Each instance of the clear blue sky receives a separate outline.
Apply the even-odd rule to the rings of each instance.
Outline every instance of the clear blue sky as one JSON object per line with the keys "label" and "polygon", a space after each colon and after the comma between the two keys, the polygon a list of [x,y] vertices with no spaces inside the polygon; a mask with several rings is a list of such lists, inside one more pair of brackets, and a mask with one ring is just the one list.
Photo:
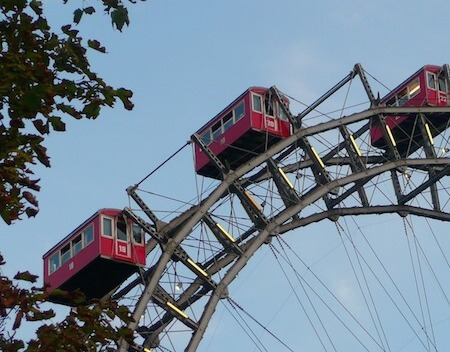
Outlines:
{"label": "clear blue sky", "polygon": [[[84,36],[97,38],[107,47],[108,55],[92,54],[93,68],[113,85],[133,89],[135,109],[129,112],[120,107],[104,111],[96,121],[67,121],[67,132],[52,134],[46,141],[52,165],[51,169],[35,167],[42,189],[39,195],[40,211],[36,219],[25,219],[11,226],[0,224],[0,248],[8,263],[6,274],[27,270],[41,274],[43,254],[95,211],[105,207],[122,208],[128,204],[125,188],[135,183],[188,140],[189,136],[249,86],[275,86],[308,105],[346,75],[357,62],[389,88],[393,88],[423,65],[450,63],[448,46],[450,2],[444,0],[428,1],[298,1],[294,0],[150,1],[130,6],[131,26],[120,33],[111,29],[109,18],[100,14],[84,20],[81,27]],[[265,248],[254,259],[231,288],[232,296],[295,351],[323,351],[269,250]],[[334,291],[358,314],[362,305],[334,224],[325,222],[286,236],[286,240],[314,264]],[[199,351],[253,351],[257,349],[221,306],[201,346]],[[376,237],[380,251],[393,254],[386,259],[393,269],[397,266],[394,245],[402,246],[403,224],[399,218],[386,216],[356,219],[368,237]],[[165,177],[155,177],[151,186],[157,192],[188,199],[195,194],[193,165],[190,153],[185,153]],[[408,341],[414,337],[407,326],[391,326],[389,317],[386,328],[400,337],[392,347],[392,351],[423,351],[423,346]],[[44,2],[50,22],[61,24],[73,15],[71,8],[53,0]],[[344,328],[336,322],[336,332],[331,333],[342,343],[337,351],[358,351],[362,348],[342,332]],[[448,331],[450,315],[449,306],[445,303],[437,330]],[[262,336],[268,351],[283,351],[282,345],[266,334]],[[443,235],[449,225],[435,224],[435,228],[448,250],[450,243]],[[450,339],[440,332],[440,351],[449,349]],[[418,233],[427,234],[426,222],[420,220],[415,227]],[[383,231],[392,231],[388,236],[382,237],[375,225],[381,222]],[[347,272],[342,277],[335,267]],[[84,1],[87,6],[95,1]]]}

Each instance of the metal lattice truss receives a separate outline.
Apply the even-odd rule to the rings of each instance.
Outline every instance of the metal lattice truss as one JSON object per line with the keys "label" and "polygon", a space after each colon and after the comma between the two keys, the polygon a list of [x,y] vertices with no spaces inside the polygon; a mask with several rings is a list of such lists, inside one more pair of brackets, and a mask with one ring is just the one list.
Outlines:
{"label": "metal lattice truss", "polygon": [[[219,301],[228,296],[228,287],[255,253],[273,237],[324,219],[336,220],[341,216],[367,214],[396,213],[403,217],[409,214],[448,221],[450,214],[447,210],[450,196],[443,184],[444,177],[450,175],[450,159],[444,155],[447,150],[446,127],[434,127],[433,121],[450,119],[450,107],[379,107],[360,66],[356,65],[352,72],[300,115],[293,117],[286,107],[285,112],[294,127],[293,134],[235,170],[230,171],[195,134],[191,140],[201,147],[222,174],[222,180],[197,203],[168,221],[161,221],[142,199],[136,187],[128,188],[128,193],[141,211],[125,208],[124,213],[150,236],[147,246],[147,254],[153,264],[138,277],[121,288],[113,297],[119,299],[133,293],[132,305],[134,321],[127,326],[140,335],[140,343],[135,350],[147,350],[158,346],[169,328],[187,329],[191,334],[185,351],[196,351]],[[315,109],[356,76],[360,77],[371,104],[369,109],[306,127],[303,122]],[[385,123],[386,116],[406,115],[415,122],[407,148],[400,150]],[[370,146],[369,131],[374,124],[381,127],[387,146],[382,150]],[[279,92],[274,86],[270,91],[282,103]],[[123,342],[119,351],[127,351],[130,347]]]}

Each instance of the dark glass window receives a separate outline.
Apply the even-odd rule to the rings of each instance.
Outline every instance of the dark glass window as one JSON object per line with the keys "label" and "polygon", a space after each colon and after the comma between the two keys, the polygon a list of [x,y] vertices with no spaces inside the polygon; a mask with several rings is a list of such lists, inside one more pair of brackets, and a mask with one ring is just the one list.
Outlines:
{"label": "dark glass window", "polygon": [[104,217],[103,220],[103,235],[112,237],[113,233],[112,223],[112,219]]}
{"label": "dark glass window", "polygon": [[128,239],[127,233],[126,226],[125,222],[121,221],[118,221],[117,224],[117,238],[120,240],[127,241]]}
{"label": "dark glass window", "polygon": [[420,92],[420,83],[418,79],[417,79],[410,83],[408,87],[409,91],[410,98],[416,95]]}
{"label": "dark glass window", "polygon": [[71,257],[71,252],[70,243],[69,243],[61,249],[61,265],[67,262]]}
{"label": "dark glass window", "polygon": [[235,121],[237,121],[244,116],[244,103],[242,103],[238,105],[234,110]]}
{"label": "dark glass window", "polygon": [[59,252],[50,257],[49,262],[49,266],[50,274],[57,270],[60,266],[60,256]]}
{"label": "dark glass window", "polygon": [[208,129],[201,137],[202,142],[206,144],[207,145],[209,145],[211,142],[211,131]]}
{"label": "dark glass window", "polygon": [[439,90],[443,92],[447,92],[446,82],[444,78],[443,77],[439,77]]}
{"label": "dark glass window", "polygon": [[386,102],[386,106],[396,106],[396,96],[393,97]]}
{"label": "dark glass window", "polygon": [[271,100],[265,99],[265,111],[266,115],[275,116],[274,113],[274,102]]}
{"label": "dark glass window", "polygon": [[136,224],[133,224],[133,237],[135,242],[138,243],[142,243],[142,231],[140,227]]}
{"label": "dark glass window", "polygon": [[217,123],[212,126],[211,131],[212,129],[212,134],[213,140],[216,140],[222,133],[222,121],[218,121]]}
{"label": "dark glass window", "polygon": [[228,129],[233,125],[233,112],[231,111],[223,117],[223,124],[224,132]]}
{"label": "dark glass window", "polygon": [[[85,247],[92,242],[93,242],[94,238],[93,227],[92,224],[90,227],[85,230],[83,234],[84,234],[84,247]],[[110,220],[109,218],[108,220]]]}
{"label": "dark glass window", "polygon": [[404,88],[398,95],[398,106],[401,106],[405,104],[408,100],[408,93],[407,88]]}
{"label": "dark glass window", "polygon": [[435,75],[429,72],[427,74],[427,84],[430,89],[436,89],[436,79]]}
{"label": "dark glass window", "polygon": [[72,242],[73,255],[75,256],[78,252],[80,252],[83,247],[82,236],[81,234],[77,236]]}
{"label": "dark glass window", "polygon": [[281,104],[278,105],[279,114],[279,118],[282,120],[287,121],[289,120],[288,117],[284,112],[281,106]]}
{"label": "dark glass window", "polygon": [[262,108],[261,97],[257,95],[253,95],[253,110],[258,112],[262,112]]}

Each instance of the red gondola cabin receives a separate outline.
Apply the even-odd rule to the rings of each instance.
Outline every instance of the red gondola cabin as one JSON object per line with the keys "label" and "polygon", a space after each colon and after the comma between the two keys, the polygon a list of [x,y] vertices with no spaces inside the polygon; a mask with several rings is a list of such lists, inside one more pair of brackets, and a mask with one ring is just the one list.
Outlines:
{"label": "red gondola cabin", "polygon": [[[197,132],[200,138],[223,163],[233,169],[238,167],[265,150],[281,139],[290,136],[292,132],[290,122],[283,112],[275,98],[269,98],[269,89],[261,87],[251,87],[242,94]],[[221,175],[204,152],[199,146],[195,144],[195,169],[198,174],[209,177],[217,178]],[[282,96],[284,103],[289,107],[289,101],[286,97]]]}
{"label": "red gondola cabin", "polygon": [[[387,95],[380,102],[380,106],[449,106],[448,65],[443,66],[427,65],[419,70]],[[414,119],[404,115],[400,116],[387,116],[385,121],[390,130],[400,152],[407,147],[410,141],[410,137],[413,132],[415,140],[421,138],[416,130],[414,132]],[[370,130],[371,142],[373,146],[384,149],[387,148],[387,144],[383,136],[381,128],[375,124]],[[447,123],[449,115],[445,114],[432,121],[433,127],[429,132],[433,135],[440,133]]]}
{"label": "red gondola cabin", "polygon": [[[67,291],[72,291],[79,289],[89,299],[102,297],[124,281],[141,266],[145,265],[145,252],[144,233],[138,226],[123,217],[121,210],[111,209],[102,209],[93,215],[44,255],[44,283],[50,292],[57,288]],[[51,301],[58,303],[67,304],[61,298],[55,297]]]}

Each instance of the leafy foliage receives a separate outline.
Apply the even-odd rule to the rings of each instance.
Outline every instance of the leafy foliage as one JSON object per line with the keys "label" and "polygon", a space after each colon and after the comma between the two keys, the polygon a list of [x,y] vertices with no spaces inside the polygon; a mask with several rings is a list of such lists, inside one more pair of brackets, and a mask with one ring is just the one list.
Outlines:
{"label": "leafy foliage", "polygon": [[[25,349],[29,352],[65,351],[70,352],[95,352],[100,349],[104,351],[115,351],[118,339],[123,338],[132,343],[132,332],[124,327],[118,328],[111,325],[110,321],[117,317],[126,323],[130,321],[131,315],[127,308],[111,301],[96,302],[90,305],[77,305],[62,322],[55,324],[45,322],[54,317],[55,313],[50,309],[41,309],[42,304],[49,299],[49,294],[42,288],[32,287],[28,289],[21,287],[20,282],[36,283],[37,277],[27,272],[16,274],[13,280],[0,275],[0,350],[4,352],[15,352]],[[20,327],[23,320],[30,321],[41,321],[45,323],[38,328],[35,338],[26,343],[16,337],[16,332]],[[61,291],[65,298],[73,301],[83,301],[83,296],[79,292],[71,293]],[[8,320],[12,321],[11,333],[7,328]],[[0,254],[0,266],[6,264]]]}
{"label": "leafy foliage", "polygon": [[[111,87],[91,69],[87,54],[90,49],[103,53],[107,50],[95,39],[83,40],[75,26],[87,15],[96,14],[95,8],[91,6],[75,10],[73,17],[73,23],[65,25],[56,31],[52,29],[44,15],[41,0],[0,0],[0,71],[2,75],[0,83],[0,214],[5,223],[10,224],[25,214],[30,218],[38,213],[38,201],[32,192],[40,191],[39,180],[34,176],[32,165],[39,163],[50,168],[50,159],[43,144],[45,136],[52,131],[64,131],[66,127],[65,121],[68,117],[94,119],[98,117],[103,107],[113,107],[117,101],[121,102],[125,109],[130,110],[134,107],[131,101],[132,93],[129,89]],[[100,0],[104,10],[110,16],[113,26],[120,31],[129,24],[128,11],[121,0]]]}

